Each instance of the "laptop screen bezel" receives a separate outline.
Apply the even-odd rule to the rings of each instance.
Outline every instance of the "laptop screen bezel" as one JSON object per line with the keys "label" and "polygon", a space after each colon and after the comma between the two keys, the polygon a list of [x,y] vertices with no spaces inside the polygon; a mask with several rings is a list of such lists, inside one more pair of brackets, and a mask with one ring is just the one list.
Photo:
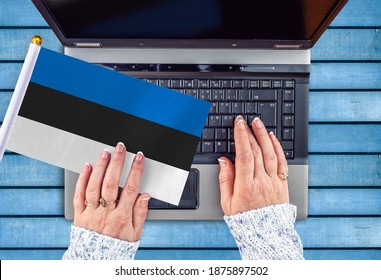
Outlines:
{"label": "laptop screen bezel", "polygon": [[349,0],[339,0],[312,36],[310,40],[278,40],[256,39],[249,40],[217,39],[131,39],[104,39],[96,38],[92,39],[86,38],[67,38],[62,31],[60,26],[55,20],[53,16],[42,0],[31,0],[63,45],[67,47],[117,47],[140,48],[206,48],[257,49],[309,49],[313,47],[320,37],[347,2]]}

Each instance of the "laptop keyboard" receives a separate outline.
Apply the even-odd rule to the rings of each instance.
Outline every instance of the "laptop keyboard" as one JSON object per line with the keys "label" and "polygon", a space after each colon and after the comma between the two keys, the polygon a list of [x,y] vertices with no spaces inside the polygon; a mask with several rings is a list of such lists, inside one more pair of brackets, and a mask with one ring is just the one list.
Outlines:
{"label": "laptop keyboard", "polygon": [[194,159],[194,163],[216,163],[218,157],[224,155],[234,160],[235,149],[233,124],[236,117],[240,115],[250,124],[257,116],[263,121],[269,132],[273,131],[276,136],[280,140],[287,159],[294,159],[294,154],[295,98],[295,80],[281,79],[169,79],[154,79],[150,78],[145,80],[160,86],[166,87],[197,98],[211,102],[212,106],[207,119]]}

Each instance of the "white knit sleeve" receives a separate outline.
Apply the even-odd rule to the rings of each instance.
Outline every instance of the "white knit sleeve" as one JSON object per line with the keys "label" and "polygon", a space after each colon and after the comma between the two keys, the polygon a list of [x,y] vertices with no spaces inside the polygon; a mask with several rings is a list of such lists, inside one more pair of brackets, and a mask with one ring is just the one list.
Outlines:
{"label": "white knit sleeve", "polygon": [[68,249],[63,256],[63,260],[129,260],[134,259],[137,250],[139,246],[139,241],[134,242],[130,242],[107,236],[96,232],[72,225],[71,230],[71,241]]}
{"label": "white knit sleeve", "polygon": [[282,260],[303,259],[303,249],[301,240],[296,230],[294,225],[296,217],[296,207],[290,204],[277,204],[250,211],[229,216],[223,216],[238,246],[242,259],[273,259]]}

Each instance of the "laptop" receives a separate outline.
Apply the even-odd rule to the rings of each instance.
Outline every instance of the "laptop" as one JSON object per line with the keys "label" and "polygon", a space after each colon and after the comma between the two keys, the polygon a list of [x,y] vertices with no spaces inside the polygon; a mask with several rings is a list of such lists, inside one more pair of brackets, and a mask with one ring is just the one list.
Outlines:
{"label": "laptop", "polygon": [[[150,199],[148,219],[159,220],[218,220],[223,218],[220,200],[218,177],[219,169],[217,158],[224,155],[234,160],[233,120],[240,114],[250,123],[256,116],[262,119],[269,131],[273,131],[281,142],[289,165],[289,189],[291,203],[297,206],[297,218],[302,219],[308,216],[308,105],[310,66],[310,50],[348,0],[271,0],[261,1],[239,0],[234,1],[220,0],[154,0],[124,1],[113,0],[103,1],[81,0],[32,0],[63,45],[65,54],[181,92],[211,102],[212,107],[207,120],[180,203],[176,206],[154,199]],[[72,203],[78,174],[65,170],[65,217],[73,220],[74,212]]]}

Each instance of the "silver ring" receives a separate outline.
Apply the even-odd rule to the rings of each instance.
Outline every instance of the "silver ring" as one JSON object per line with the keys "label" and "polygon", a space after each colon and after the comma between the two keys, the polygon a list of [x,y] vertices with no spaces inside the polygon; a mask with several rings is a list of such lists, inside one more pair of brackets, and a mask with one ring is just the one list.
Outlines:
{"label": "silver ring", "polygon": [[281,180],[286,181],[287,180],[289,175],[287,174],[289,173],[279,173],[278,176]]}

